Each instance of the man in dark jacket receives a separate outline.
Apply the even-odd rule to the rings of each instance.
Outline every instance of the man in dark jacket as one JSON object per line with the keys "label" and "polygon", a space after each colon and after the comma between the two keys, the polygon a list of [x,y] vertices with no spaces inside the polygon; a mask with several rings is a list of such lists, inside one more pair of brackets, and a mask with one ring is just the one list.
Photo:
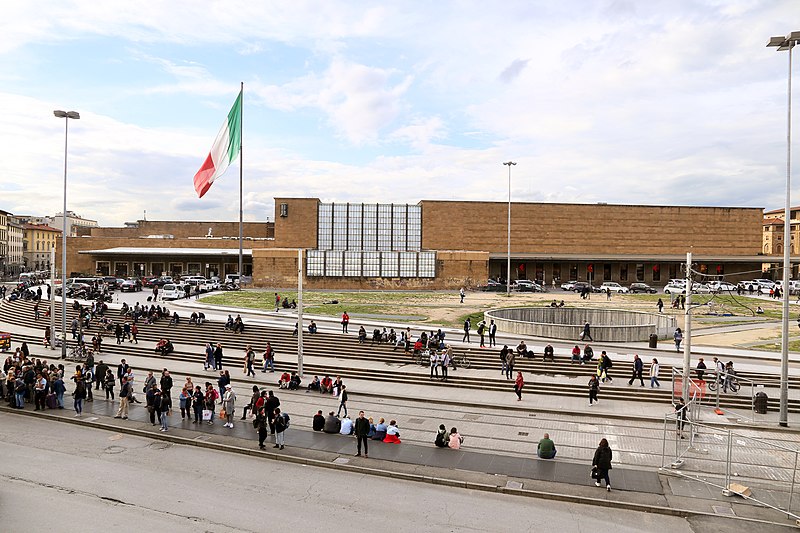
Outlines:
{"label": "man in dark jacket", "polygon": [[159,406],[156,404],[157,399],[160,403],[160,394],[157,394],[158,390],[154,382],[146,391],[146,407],[148,411],[151,424],[154,426],[156,425],[156,411]]}
{"label": "man in dark jacket", "polygon": [[270,434],[275,435],[275,411],[280,405],[280,400],[274,395],[273,391],[269,391],[267,399],[265,403],[265,407],[267,416],[268,423],[270,428]]}
{"label": "man in dark jacket", "polygon": [[369,421],[365,417],[364,411],[360,411],[354,425],[354,431],[357,438],[357,452],[356,456],[361,456],[361,446],[363,441],[364,449],[364,456],[368,458],[368,440],[367,436],[370,429]]}
{"label": "man in dark jacket", "polygon": [[216,369],[221,370],[222,368],[223,350],[221,344],[217,343],[213,353],[213,357],[215,362]]}
{"label": "man in dark jacket", "polygon": [[325,423],[325,418],[322,413],[322,410],[318,410],[317,414],[314,415],[312,423],[312,427],[314,431],[322,431],[324,427]]}
{"label": "man in dark jacket", "polygon": [[338,434],[341,429],[341,422],[339,418],[335,416],[332,410],[326,418],[323,429],[324,433]]}
{"label": "man in dark jacket", "polygon": [[95,390],[98,390],[101,384],[106,375],[107,371],[110,367],[101,360],[100,360],[95,372]]}
{"label": "man in dark jacket", "polygon": [[640,386],[644,387],[643,376],[643,362],[636,353],[634,356],[632,374],[628,384],[631,385],[636,379],[640,379]]}
{"label": "man in dark jacket", "polygon": [[172,404],[171,399],[171,390],[173,386],[173,380],[168,370],[164,367],[160,381],[160,385],[162,393],[167,403],[171,411]]}

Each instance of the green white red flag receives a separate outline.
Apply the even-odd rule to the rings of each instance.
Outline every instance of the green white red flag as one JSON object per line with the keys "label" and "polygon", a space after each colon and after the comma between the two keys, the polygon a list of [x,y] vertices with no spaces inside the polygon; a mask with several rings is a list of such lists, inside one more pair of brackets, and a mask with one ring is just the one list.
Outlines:
{"label": "green white red flag", "polygon": [[237,156],[241,149],[242,96],[241,90],[236,100],[219,132],[208,156],[194,177],[194,188],[201,199],[216,179],[224,173],[230,164]]}

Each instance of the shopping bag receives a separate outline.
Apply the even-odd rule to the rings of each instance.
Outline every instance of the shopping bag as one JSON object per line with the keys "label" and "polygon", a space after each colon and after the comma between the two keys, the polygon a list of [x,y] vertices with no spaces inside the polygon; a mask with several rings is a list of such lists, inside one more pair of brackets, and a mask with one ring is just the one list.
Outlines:
{"label": "shopping bag", "polygon": [[202,415],[202,419],[205,421],[211,421],[212,417],[212,411],[207,409],[204,409]]}
{"label": "shopping bag", "polygon": [[219,418],[221,419],[225,419],[227,416],[227,412],[225,408],[221,409],[219,413]]}

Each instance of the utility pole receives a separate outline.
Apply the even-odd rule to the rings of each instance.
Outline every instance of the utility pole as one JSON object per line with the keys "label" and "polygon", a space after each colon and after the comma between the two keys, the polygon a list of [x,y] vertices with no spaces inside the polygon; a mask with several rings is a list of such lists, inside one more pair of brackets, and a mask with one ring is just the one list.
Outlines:
{"label": "utility pole", "polygon": [[684,336],[683,334],[684,344],[684,355],[682,381],[682,395],[685,401],[688,401],[690,388],[690,383],[689,379],[690,375],[691,355],[691,317],[690,313],[691,307],[692,277],[692,252],[688,252],[686,263],[686,283],[685,290],[686,294],[685,309]]}
{"label": "utility pole", "polygon": [[303,249],[298,249],[298,295],[297,310],[298,308],[297,319],[298,343],[297,347],[298,351],[297,355],[298,359],[298,376],[303,379],[303,302],[302,297],[303,283]]}
{"label": "utility pole", "polygon": [[[55,347],[55,338],[56,334],[55,323],[55,257],[55,245],[51,247],[50,254],[50,266],[51,264],[50,281],[50,328],[51,332],[50,337],[50,344],[49,348],[54,351]],[[66,297],[63,294],[66,288],[62,287],[62,297]],[[66,339],[62,339],[63,342]]]}

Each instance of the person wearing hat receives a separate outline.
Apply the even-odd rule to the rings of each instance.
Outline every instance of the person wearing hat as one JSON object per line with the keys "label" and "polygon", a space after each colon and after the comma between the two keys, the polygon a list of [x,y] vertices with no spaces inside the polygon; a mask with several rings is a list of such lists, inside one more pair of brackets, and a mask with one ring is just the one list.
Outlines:
{"label": "person wearing hat", "polygon": [[234,426],[233,422],[234,418],[235,402],[236,397],[234,392],[233,392],[231,384],[225,384],[225,390],[222,401],[222,407],[225,411],[225,417],[227,422],[223,425],[226,427],[233,428]]}

